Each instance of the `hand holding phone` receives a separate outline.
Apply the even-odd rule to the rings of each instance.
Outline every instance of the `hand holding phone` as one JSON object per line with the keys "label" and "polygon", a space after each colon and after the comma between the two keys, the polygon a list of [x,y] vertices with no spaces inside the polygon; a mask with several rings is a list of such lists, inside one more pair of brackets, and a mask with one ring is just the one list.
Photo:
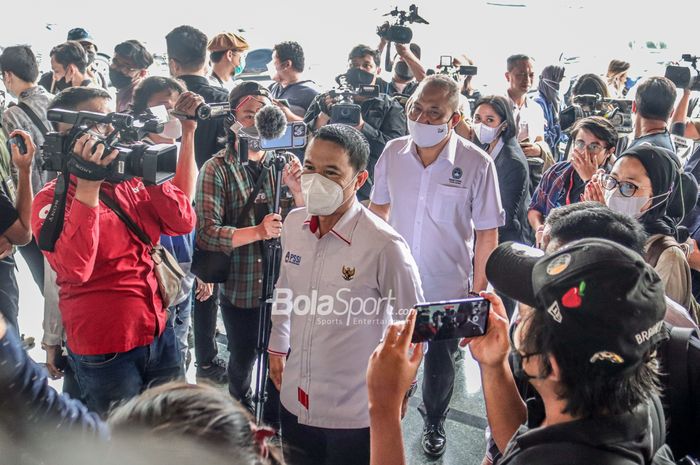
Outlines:
{"label": "hand holding phone", "polygon": [[469,338],[482,336],[486,333],[490,306],[490,302],[482,297],[471,297],[462,299],[430,303],[419,304],[415,306],[417,313],[412,339],[413,343],[429,341]]}

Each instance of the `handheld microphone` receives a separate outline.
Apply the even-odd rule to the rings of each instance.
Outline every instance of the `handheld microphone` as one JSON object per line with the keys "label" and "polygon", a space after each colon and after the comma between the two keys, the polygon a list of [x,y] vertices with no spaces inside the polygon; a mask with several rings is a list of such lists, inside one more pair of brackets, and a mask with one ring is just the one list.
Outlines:
{"label": "handheld microphone", "polygon": [[273,105],[266,105],[260,109],[255,116],[255,125],[261,139],[272,140],[280,138],[285,132],[287,125],[287,119],[281,109]]}

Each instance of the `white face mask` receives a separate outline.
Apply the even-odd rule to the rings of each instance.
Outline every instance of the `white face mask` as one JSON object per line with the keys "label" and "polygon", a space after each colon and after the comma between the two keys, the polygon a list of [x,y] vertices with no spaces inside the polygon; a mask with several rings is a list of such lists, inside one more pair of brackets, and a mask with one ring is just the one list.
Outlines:
{"label": "white face mask", "polygon": [[323,216],[327,216],[336,212],[344,202],[343,199],[343,193],[345,188],[353,183],[357,177],[357,174],[350,183],[344,187],[329,179],[317,173],[310,174],[302,174],[301,179],[301,187],[307,211],[310,215]]}
{"label": "white face mask", "polygon": [[502,125],[493,128],[486,125],[482,122],[473,124],[473,129],[479,141],[484,144],[491,144],[498,136]]}
{"label": "white face mask", "polygon": [[613,211],[630,216],[637,219],[641,217],[643,213],[641,209],[647,204],[650,199],[648,196],[636,197],[623,197],[617,188],[612,190],[607,190],[604,192],[605,204]]}
{"label": "white face mask", "polygon": [[164,129],[159,135],[164,138],[176,140],[182,136],[182,125],[179,119],[172,117],[164,124]]}
{"label": "white face mask", "polygon": [[409,133],[416,146],[420,148],[428,148],[437,145],[447,137],[449,133],[449,127],[447,123],[432,125],[417,122],[408,118],[407,120]]}

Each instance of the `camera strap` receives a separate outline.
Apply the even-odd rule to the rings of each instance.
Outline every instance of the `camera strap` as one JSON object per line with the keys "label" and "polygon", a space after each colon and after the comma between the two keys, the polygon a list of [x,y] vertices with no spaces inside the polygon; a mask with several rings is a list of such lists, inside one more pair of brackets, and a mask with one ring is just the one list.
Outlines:
{"label": "camera strap", "polygon": [[51,131],[38,116],[25,102],[19,102],[16,106],[22,109],[22,110],[37,128],[41,134],[45,137],[47,133]]}
{"label": "camera strap", "polygon": [[69,175],[66,169],[57,178],[54,191],[54,197],[51,206],[43,224],[39,235],[38,242],[39,248],[44,251],[53,252],[55,249],[55,245],[63,229],[69,182]]}
{"label": "camera strap", "polygon": [[74,155],[72,155],[67,165],[68,171],[79,178],[91,181],[98,181],[105,180],[108,176],[109,172],[109,168],[105,166],[101,166],[83,159]]}

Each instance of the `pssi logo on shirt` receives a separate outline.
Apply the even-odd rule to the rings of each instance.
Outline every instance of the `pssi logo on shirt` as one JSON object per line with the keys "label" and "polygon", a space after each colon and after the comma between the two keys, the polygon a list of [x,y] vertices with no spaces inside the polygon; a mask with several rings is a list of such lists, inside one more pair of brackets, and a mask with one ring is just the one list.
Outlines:
{"label": "pssi logo on shirt", "polygon": [[298,255],[292,254],[291,252],[287,252],[287,253],[285,257],[285,263],[288,263],[299,266],[301,262],[301,257]]}

